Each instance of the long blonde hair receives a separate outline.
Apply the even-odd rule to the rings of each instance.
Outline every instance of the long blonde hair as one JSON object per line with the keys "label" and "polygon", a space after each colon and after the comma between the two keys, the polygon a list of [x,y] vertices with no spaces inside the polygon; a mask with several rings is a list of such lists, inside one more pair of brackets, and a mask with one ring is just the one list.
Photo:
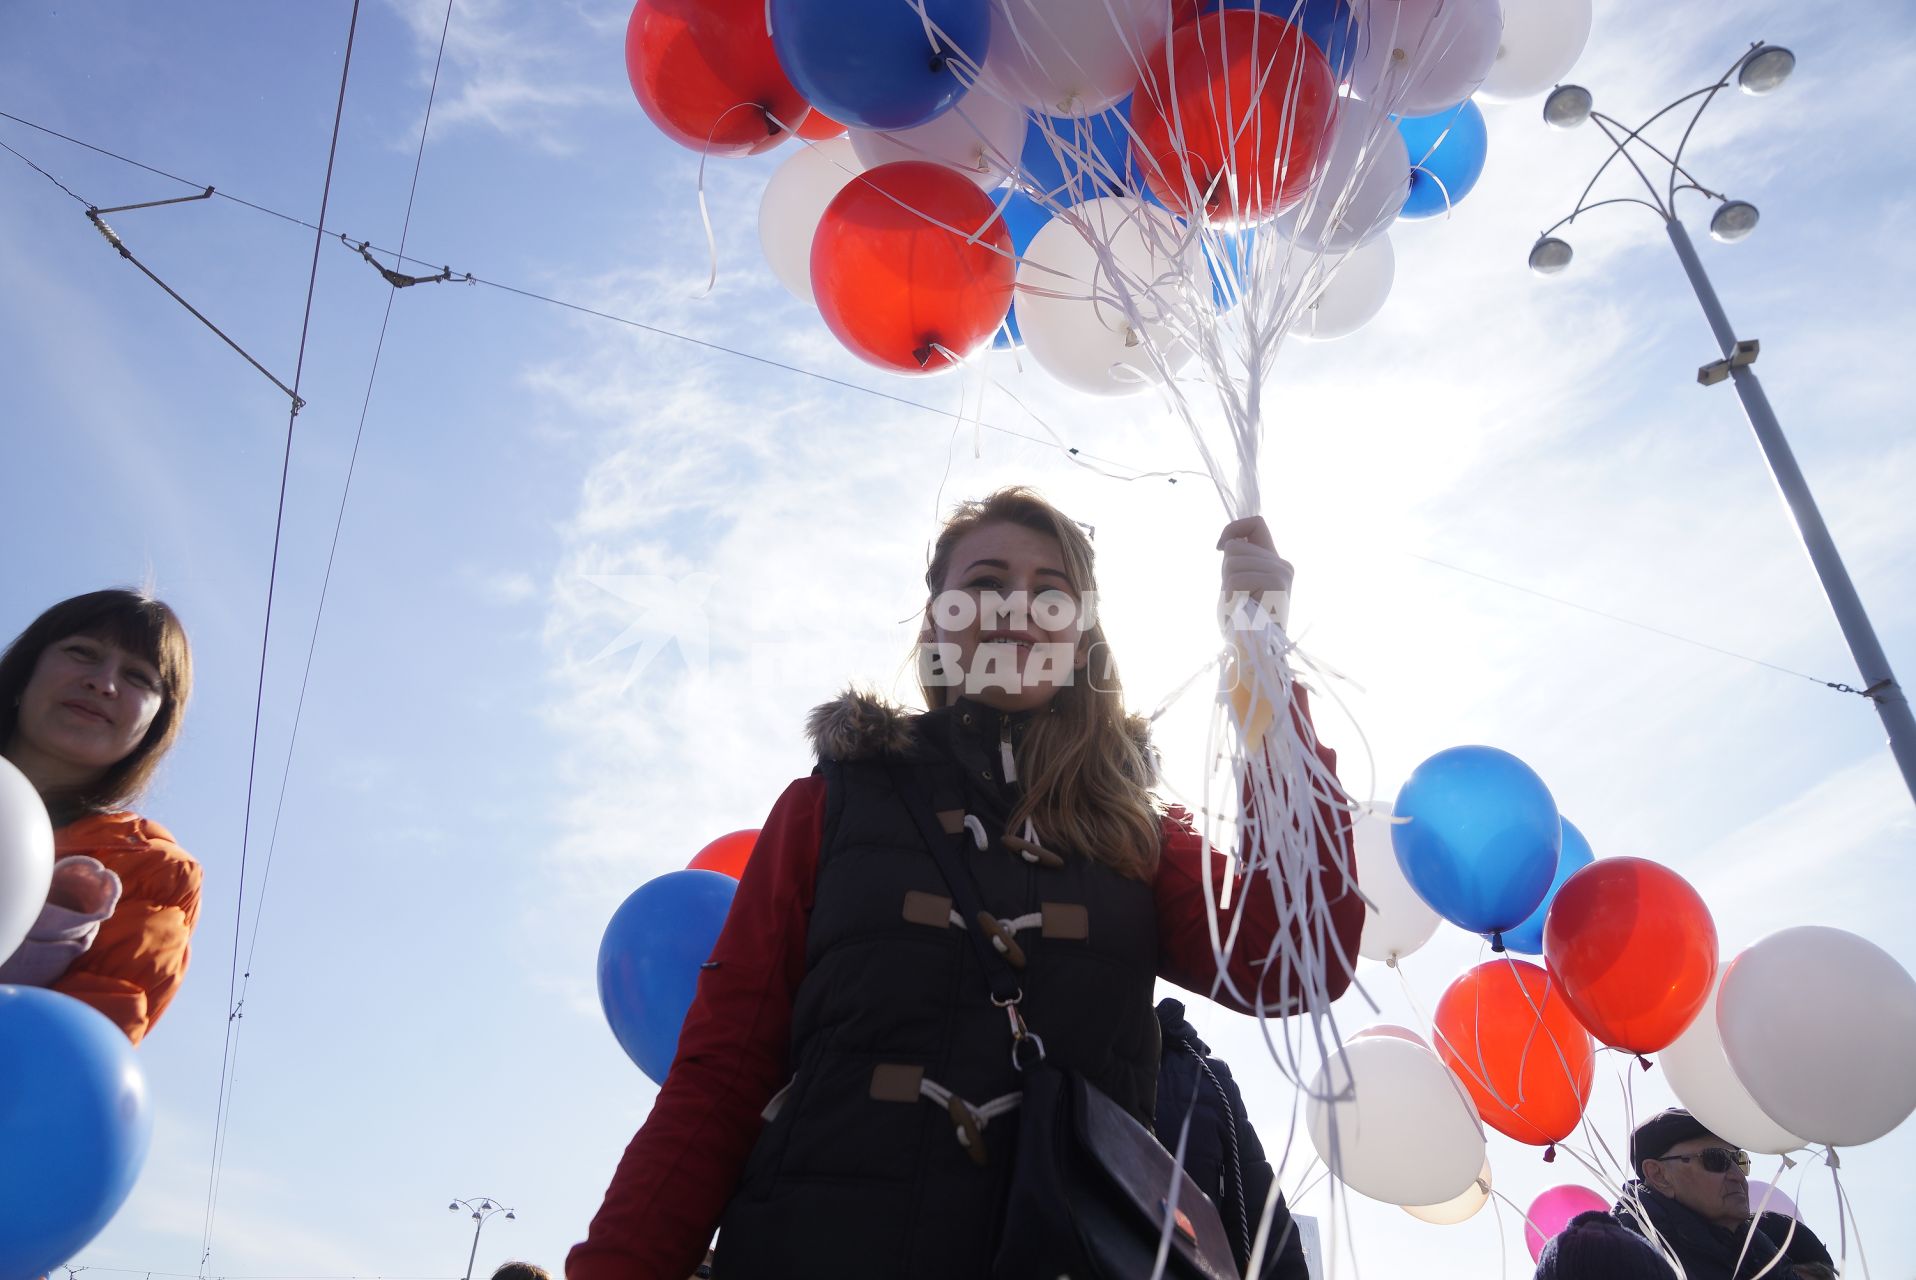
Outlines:
{"label": "long blonde hair", "polygon": [[[1044,712],[1034,718],[1019,747],[1020,774],[1026,779],[1023,797],[1009,820],[1013,828],[1030,819],[1043,845],[1082,854],[1133,878],[1148,879],[1155,875],[1160,845],[1160,814],[1151,792],[1154,770],[1148,748],[1132,730],[1118,675],[1095,612],[1082,641],[1088,646],[1091,667],[1058,690]],[[934,545],[926,576],[928,600],[944,590],[955,543],[971,530],[994,523],[1011,523],[1054,538],[1062,550],[1064,572],[1080,602],[1091,599],[1096,591],[1093,546],[1080,527],[1028,487],[1013,486],[960,505],[944,525]],[[920,686],[928,707],[938,708],[958,694],[950,686],[932,684],[921,677]]]}

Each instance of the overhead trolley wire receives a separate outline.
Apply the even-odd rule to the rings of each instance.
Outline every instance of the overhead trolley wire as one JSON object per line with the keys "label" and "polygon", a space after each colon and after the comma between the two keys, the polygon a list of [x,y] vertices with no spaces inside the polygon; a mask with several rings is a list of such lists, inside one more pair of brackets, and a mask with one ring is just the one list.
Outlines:
{"label": "overhead trolley wire", "polygon": [[1868,692],[1840,682],[1832,681],[1687,636],[1474,570],[1407,550],[1406,555],[1421,562],[1614,622],[1741,661],[1819,684],[1838,692],[1868,696]]}
{"label": "overhead trolley wire", "polygon": [[[323,233],[316,230],[305,298],[284,445],[263,622],[242,831],[242,839],[231,964],[229,970],[229,1012],[224,1040],[199,1268],[204,1275],[210,1255],[232,1092],[232,1070],[236,1057],[236,1025],[241,1017],[243,998],[239,994],[239,960],[253,799],[258,765],[260,731],[278,565],[284,529],[285,508],[295,427],[301,404],[298,394],[310,331]],[[353,0],[317,221],[322,226],[326,220],[361,0]]]}
{"label": "overhead trolley wire", "polygon": [[[270,877],[293,759],[296,748],[321,624],[324,615],[344,521],[384,344],[399,283],[388,295],[375,346],[336,515],[304,665],[269,841],[256,901],[253,933],[249,946],[247,967],[250,971],[257,944],[267,885]],[[447,0],[446,9],[400,235],[400,255],[407,241],[454,0]]]}
{"label": "overhead trolley wire", "polygon": [[[486,287],[751,362],[869,396],[944,419],[952,418],[950,410],[777,359],[704,339],[624,315],[472,274],[455,274],[443,265],[398,251],[364,241],[273,208],[238,197],[214,187],[214,196],[326,236],[337,236],[349,251],[390,254],[399,265],[409,263],[435,270],[435,275],[412,280],[448,279]],[[1060,450],[1072,461],[1126,481],[1161,478],[1173,485],[1183,476],[1202,477],[1202,473],[1187,469],[1154,471],[1111,459],[1070,444],[1054,434],[1042,436],[978,419],[973,424],[1007,437]],[[0,117],[161,177],[204,191],[205,185],[5,111],[0,111]]]}
{"label": "overhead trolley wire", "polygon": [[[823,382],[949,419],[949,411],[905,397],[768,357],[685,334],[627,316],[467,273],[458,279],[603,320]],[[1838,692],[1868,696],[1868,691],[1822,678],[1626,618],[1426,556],[1407,551],[1413,558],[1568,607],[1758,666],[1817,683]],[[199,187],[194,181],[1,110],[0,117],[179,183]],[[1126,466],[1053,440],[1049,440],[980,420],[976,425],[1010,437],[1062,448],[1069,456],[1112,466]],[[217,190],[216,195],[262,213],[319,232],[319,227],[294,216]],[[1196,472],[1145,471],[1127,466],[1132,479],[1163,476],[1175,484],[1177,476]],[[400,252],[371,247],[378,252],[392,253],[397,262],[432,267],[429,261],[403,254],[403,242]]]}

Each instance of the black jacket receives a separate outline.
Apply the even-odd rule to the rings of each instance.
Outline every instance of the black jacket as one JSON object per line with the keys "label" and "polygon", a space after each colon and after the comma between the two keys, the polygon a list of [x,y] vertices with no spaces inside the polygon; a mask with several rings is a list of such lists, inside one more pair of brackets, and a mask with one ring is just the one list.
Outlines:
{"label": "black jacket", "polygon": [[[977,1280],[990,1271],[1018,1133],[1015,1111],[987,1124],[975,1142],[963,1146],[949,1107],[926,1084],[978,1107],[1021,1093],[1009,1025],[964,929],[951,924],[953,898],[891,773],[898,755],[823,763],[828,801],[806,947],[806,972],[793,1002],[792,1083],[762,1132],[722,1223],[714,1271],[728,1280],[828,1280],[848,1273],[915,1280]],[[985,908],[1001,919],[1027,922],[1015,938],[1024,955],[1022,1011],[1053,1064],[1074,1067],[1143,1123],[1150,1124],[1159,1056],[1158,1027],[1149,1003],[1157,968],[1157,915],[1152,886],[1085,857],[1068,858],[1059,868],[1030,864],[999,841],[1018,792],[1001,778],[1001,744],[1019,740],[1029,720],[964,701],[914,719],[911,762],[928,762],[948,795],[933,792],[935,811],[962,810],[979,820],[987,839],[964,854]]]}
{"label": "black jacket", "polygon": [[[1186,1114],[1191,1114],[1185,1152],[1185,1171],[1219,1208],[1240,1273],[1244,1272],[1274,1176],[1227,1063],[1209,1056],[1209,1050],[1186,1019],[1182,1002],[1166,997],[1156,1008],[1164,1048],[1157,1081],[1156,1121],[1159,1140],[1174,1152]],[[1276,1199],[1260,1280],[1309,1280],[1309,1271],[1300,1238],[1281,1194]]]}
{"label": "black jacket", "polygon": [[1764,1270],[1764,1266],[1781,1253],[1785,1265],[1775,1267],[1764,1274],[1764,1280],[1789,1280],[1795,1273],[1793,1264],[1813,1262],[1833,1265],[1826,1246],[1805,1226],[1780,1213],[1764,1213],[1757,1218],[1746,1249],[1745,1230],[1716,1226],[1680,1204],[1635,1179],[1624,1186],[1624,1196],[1612,1213],[1623,1226],[1639,1235],[1650,1237],[1644,1219],[1683,1264],[1685,1280],[1748,1280]]}

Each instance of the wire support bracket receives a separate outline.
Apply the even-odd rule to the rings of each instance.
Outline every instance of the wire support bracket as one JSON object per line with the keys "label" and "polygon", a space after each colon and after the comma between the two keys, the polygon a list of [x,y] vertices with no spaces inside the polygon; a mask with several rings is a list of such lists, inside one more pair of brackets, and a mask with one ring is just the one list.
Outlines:
{"label": "wire support bracket", "polygon": [[[115,211],[88,206],[86,216],[98,232],[118,253],[217,336],[289,398],[295,416],[307,402],[143,263],[132,253],[118,233],[104,220],[103,213]],[[150,207],[160,204],[179,203],[175,200],[117,207],[121,210]],[[180,198],[184,200],[206,199],[214,190],[209,187],[201,195]]]}
{"label": "wire support bracket", "polygon": [[337,235],[342,245],[354,250],[379,273],[384,280],[395,289],[405,288],[420,284],[452,281],[457,279],[469,285],[474,284],[474,278],[469,272],[457,278],[449,266],[443,266],[439,273],[425,276],[409,275],[385,266],[374,257],[370,248],[370,239],[354,243],[342,232]]}

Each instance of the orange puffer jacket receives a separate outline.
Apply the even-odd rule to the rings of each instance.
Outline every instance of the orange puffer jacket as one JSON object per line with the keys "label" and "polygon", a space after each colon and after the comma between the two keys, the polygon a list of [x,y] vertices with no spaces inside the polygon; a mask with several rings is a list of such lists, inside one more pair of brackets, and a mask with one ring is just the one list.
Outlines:
{"label": "orange puffer jacket", "polygon": [[116,910],[102,925],[93,943],[51,987],[103,1012],[137,1044],[157,1021],[178,990],[189,961],[190,939],[199,912],[202,870],[161,825],[128,811],[88,816],[55,831],[55,856],[87,855],[97,859],[120,878],[124,890]]}

